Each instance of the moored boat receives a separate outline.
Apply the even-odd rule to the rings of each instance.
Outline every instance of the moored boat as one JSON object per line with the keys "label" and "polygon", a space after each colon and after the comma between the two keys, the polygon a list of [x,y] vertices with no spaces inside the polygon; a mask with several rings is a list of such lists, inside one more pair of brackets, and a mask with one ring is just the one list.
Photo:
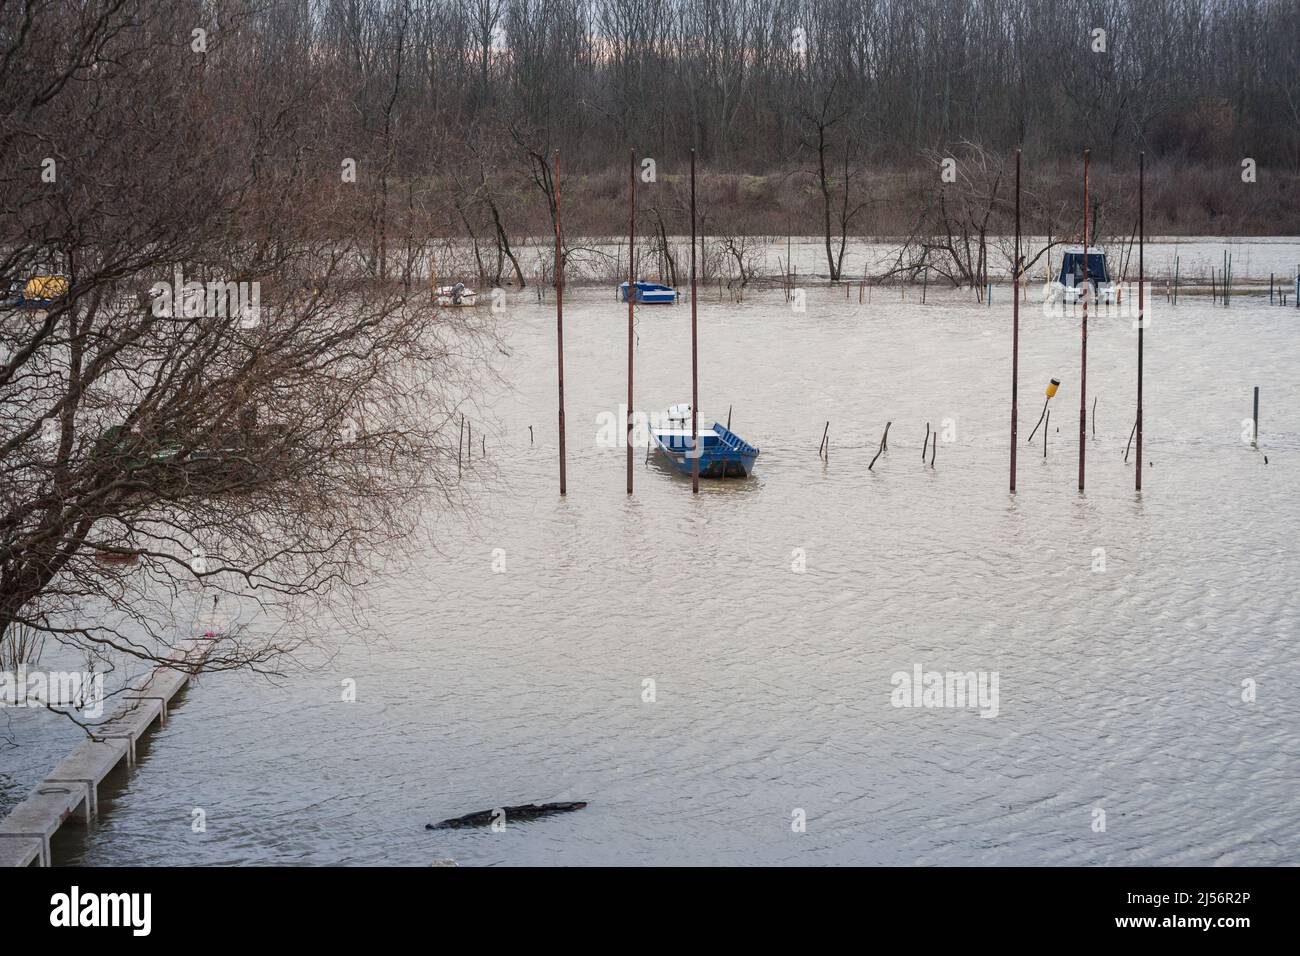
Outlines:
{"label": "moored boat", "polygon": [[56,305],[66,297],[70,286],[70,279],[67,275],[51,273],[35,275],[26,280],[10,280],[0,298],[0,307],[23,309],[47,310]]}
{"label": "moored boat", "polygon": [[[641,304],[673,304],[676,299],[676,291],[672,287],[659,283],[639,280],[634,283],[635,295],[634,301]],[[628,297],[628,284],[625,280],[619,287],[619,301],[626,302]]]}
{"label": "moored boat", "polygon": [[[1048,285],[1048,301],[1060,301],[1065,304],[1073,305],[1082,301],[1085,287],[1084,270],[1084,252],[1082,248],[1065,250],[1060,271],[1056,280]],[[1087,254],[1087,286],[1091,287],[1089,302],[1096,304],[1112,304],[1116,302],[1117,292],[1116,286],[1109,272],[1105,254],[1091,249]]]}
{"label": "moored boat", "polygon": [[437,288],[436,304],[441,306],[460,307],[476,306],[478,293],[469,289],[462,283],[449,286],[442,286]]}
{"label": "moored boat", "polygon": [[709,428],[700,428],[698,455],[692,455],[691,405],[678,403],[668,409],[666,417],[667,427],[651,428],[651,437],[660,454],[664,455],[676,470],[686,475],[691,475],[694,459],[698,457],[700,476],[705,478],[746,477],[751,473],[760,450],[746,442],[717,421]]}

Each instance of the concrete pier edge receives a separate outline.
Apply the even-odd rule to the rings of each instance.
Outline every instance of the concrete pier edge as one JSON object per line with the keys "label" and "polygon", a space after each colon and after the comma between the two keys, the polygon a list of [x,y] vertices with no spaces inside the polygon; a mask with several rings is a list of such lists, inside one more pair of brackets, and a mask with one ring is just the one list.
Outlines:
{"label": "concrete pier edge", "polygon": [[136,744],[156,722],[164,727],[171,699],[197,674],[211,647],[213,638],[196,637],[181,641],[168,657],[176,664],[157,664],[139,687],[128,688],[122,697],[122,705],[106,720],[94,726],[93,735],[86,738],[37,785],[26,798],[0,822],[0,867],[52,866],[51,839],[79,810],[89,827],[98,816],[98,789],[103,780],[125,760],[129,770],[136,764]]}

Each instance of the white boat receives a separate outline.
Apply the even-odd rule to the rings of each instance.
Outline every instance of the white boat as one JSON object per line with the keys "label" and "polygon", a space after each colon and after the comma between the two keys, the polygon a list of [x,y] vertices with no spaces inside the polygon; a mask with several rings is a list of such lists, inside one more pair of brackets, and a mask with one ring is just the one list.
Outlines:
{"label": "white boat", "polygon": [[1083,301],[1085,288],[1090,287],[1091,291],[1087,301],[1093,304],[1114,304],[1117,300],[1117,287],[1110,274],[1104,253],[1093,250],[1087,252],[1087,283],[1084,279],[1084,252],[1082,248],[1065,250],[1058,278],[1047,286],[1047,298],[1049,302],[1059,301],[1067,305],[1074,305]]}
{"label": "white boat", "polygon": [[436,289],[436,304],[441,306],[458,307],[476,306],[478,293],[469,289],[461,282],[451,286],[441,286]]}

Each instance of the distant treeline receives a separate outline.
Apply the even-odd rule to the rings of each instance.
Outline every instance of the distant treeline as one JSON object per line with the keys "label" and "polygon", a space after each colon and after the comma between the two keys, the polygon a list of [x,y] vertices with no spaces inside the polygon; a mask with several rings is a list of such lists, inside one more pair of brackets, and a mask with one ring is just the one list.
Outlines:
{"label": "distant treeline", "polygon": [[[0,5],[0,212],[6,241],[37,250],[103,244],[112,220],[143,236],[140,204],[166,205],[166,228],[187,239],[195,207],[218,212],[231,189],[265,198],[237,216],[209,215],[207,225],[235,236],[268,231],[268,216],[288,217],[302,236],[364,238],[369,266],[383,277],[398,254],[410,262],[420,236],[470,237],[480,274],[521,278],[512,246],[554,230],[558,150],[566,235],[616,235],[625,230],[629,149],[639,157],[639,237],[651,245],[688,228],[683,176],[693,147],[703,176],[701,214],[713,235],[825,234],[828,272],[833,275],[845,235],[905,235],[946,251],[1009,228],[1013,151],[1024,150],[1027,230],[1063,237],[1078,225],[1079,151],[1090,146],[1096,171],[1093,217],[1120,236],[1133,232],[1137,151],[1148,153],[1148,225],[1152,231],[1260,233],[1294,232],[1300,197],[1300,15],[1292,0],[387,0],[38,0]],[[1242,161],[1253,160],[1256,181],[1243,188]],[[941,181],[940,166],[954,157],[956,180]],[[974,277],[982,251],[959,274]]]}
{"label": "distant treeline", "polygon": [[269,0],[255,19],[263,56],[291,76],[326,71],[351,92],[362,123],[375,131],[391,103],[392,119],[408,128],[412,150],[402,158],[419,169],[429,153],[476,135],[482,126],[545,132],[541,139],[586,168],[609,166],[630,146],[650,156],[673,156],[696,146],[701,161],[720,171],[762,172],[786,166],[810,146],[818,117],[834,120],[835,139],[865,163],[894,163],[963,139],[1000,152],[1018,147],[1042,157],[1067,156],[1089,145],[1098,160],[1116,160],[1141,147],[1158,157],[1202,161],[1254,158],[1262,165],[1300,170],[1300,11],[1291,0],[626,0]]}

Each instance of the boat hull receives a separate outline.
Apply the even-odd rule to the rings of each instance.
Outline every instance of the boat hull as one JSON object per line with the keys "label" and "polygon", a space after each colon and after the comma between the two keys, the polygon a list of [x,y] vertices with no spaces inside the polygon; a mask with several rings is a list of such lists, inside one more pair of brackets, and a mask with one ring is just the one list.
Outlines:
{"label": "boat hull", "polygon": [[[700,431],[699,473],[702,478],[715,479],[749,477],[760,451],[716,422],[712,429]],[[652,433],[656,447],[675,470],[684,475],[691,475],[696,458],[691,455],[692,437],[688,430],[663,430]]]}
{"label": "boat hull", "polygon": [[[676,300],[676,289],[657,283],[639,282],[634,285],[635,293],[634,301],[639,304],[674,304]],[[623,282],[619,288],[619,301],[627,302],[627,283]]]}
{"label": "boat hull", "polygon": [[[1082,285],[1075,286],[1063,284],[1059,282],[1052,282],[1048,289],[1047,298],[1049,302],[1060,302],[1066,305],[1076,305],[1082,303],[1084,289]],[[1089,301],[1094,304],[1115,304],[1117,300],[1117,290],[1113,283],[1095,284]]]}
{"label": "boat hull", "polygon": [[438,306],[459,308],[464,307],[474,307],[477,303],[478,293],[462,286],[448,286],[438,287],[436,291],[436,302]]}

